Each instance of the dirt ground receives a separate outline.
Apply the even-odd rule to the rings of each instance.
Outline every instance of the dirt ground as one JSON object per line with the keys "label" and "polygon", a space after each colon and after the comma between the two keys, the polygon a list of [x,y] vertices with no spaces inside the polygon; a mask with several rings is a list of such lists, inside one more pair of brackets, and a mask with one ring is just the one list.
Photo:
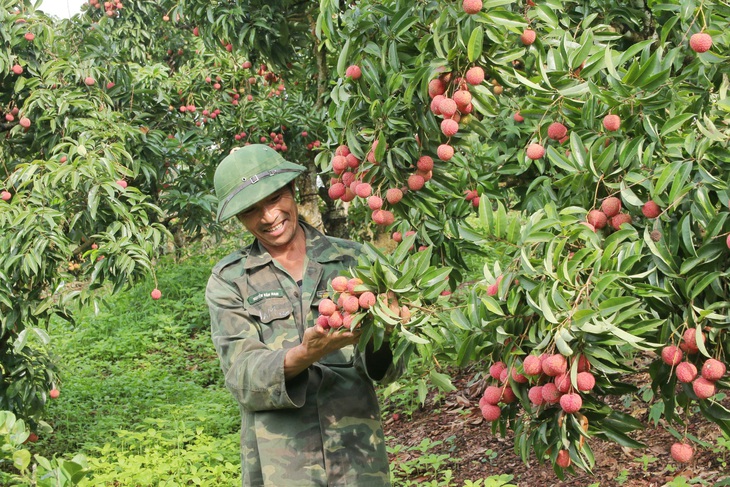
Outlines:
{"label": "dirt ground", "polygon": [[[514,476],[512,483],[521,487],[586,487],[592,485],[598,487],[646,487],[704,485],[716,487],[730,486],[730,446],[718,447],[717,438],[721,436],[719,427],[698,415],[688,431],[709,444],[708,448],[696,447],[694,456],[690,463],[682,465],[672,460],[668,449],[677,440],[660,425],[655,428],[647,421],[648,405],[637,399],[631,402],[630,410],[622,409],[648,425],[646,429],[631,433],[632,437],[648,446],[647,450],[635,450],[595,438],[589,441],[595,457],[595,468],[592,476],[579,471],[560,482],[551,465],[538,463],[534,458],[526,465],[514,451],[512,436],[502,437],[492,434],[490,424],[482,418],[478,403],[483,385],[472,381],[475,371],[464,370],[451,377],[458,390],[441,397],[436,403],[430,396],[426,405],[409,417],[391,409],[391,405],[385,403],[384,408],[388,414],[384,425],[386,437],[392,437],[391,445],[416,446],[425,438],[443,443],[428,450],[429,454],[446,454],[451,458],[445,468],[451,468],[456,486],[463,486],[466,480],[474,481],[494,475],[509,474]],[[419,452],[402,449],[395,455],[391,455],[391,463],[412,459]],[[427,475],[420,475],[423,481],[430,480]]]}

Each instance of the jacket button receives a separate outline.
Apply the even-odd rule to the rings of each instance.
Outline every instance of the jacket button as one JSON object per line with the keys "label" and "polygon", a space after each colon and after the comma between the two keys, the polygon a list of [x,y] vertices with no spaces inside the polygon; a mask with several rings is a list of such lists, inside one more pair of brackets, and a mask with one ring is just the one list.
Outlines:
{"label": "jacket button", "polygon": [[297,291],[294,292],[294,297],[297,298],[299,298],[299,292]]}

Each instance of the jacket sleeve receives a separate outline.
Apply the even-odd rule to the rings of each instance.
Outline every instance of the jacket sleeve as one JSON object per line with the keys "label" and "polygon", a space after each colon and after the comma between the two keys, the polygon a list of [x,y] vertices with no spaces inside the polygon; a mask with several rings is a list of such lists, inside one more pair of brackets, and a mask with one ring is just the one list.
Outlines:
{"label": "jacket sleeve", "polygon": [[210,277],[206,290],[206,301],[210,310],[212,340],[220,361],[225,377],[226,386],[245,410],[258,411],[303,407],[305,399],[309,372],[305,371],[294,379],[286,381],[284,374],[284,359],[287,349],[272,350],[261,341],[259,325],[245,310],[242,296],[236,286],[215,273]]}

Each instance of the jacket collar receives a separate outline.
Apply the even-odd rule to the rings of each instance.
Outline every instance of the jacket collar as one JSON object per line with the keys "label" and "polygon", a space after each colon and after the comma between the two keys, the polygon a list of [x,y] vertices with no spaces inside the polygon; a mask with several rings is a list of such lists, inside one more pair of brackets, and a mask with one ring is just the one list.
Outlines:
{"label": "jacket collar", "polygon": [[[342,260],[342,255],[325,235],[309,224],[302,220],[299,220],[299,224],[304,229],[306,242],[306,249],[308,260],[323,263]],[[251,269],[269,264],[273,260],[271,256],[259,241],[255,240],[250,246],[249,251],[244,267],[246,270]]]}

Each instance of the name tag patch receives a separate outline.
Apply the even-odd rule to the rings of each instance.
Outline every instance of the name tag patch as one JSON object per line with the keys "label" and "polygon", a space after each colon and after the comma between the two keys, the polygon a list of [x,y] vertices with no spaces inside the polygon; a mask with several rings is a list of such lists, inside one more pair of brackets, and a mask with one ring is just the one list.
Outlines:
{"label": "name tag patch", "polygon": [[248,297],[247,300],[249,304],[255,304],[264,299],[273,298],[277,298],[285,296],[283,289],[274,290],[266,291],[261,292]]}

